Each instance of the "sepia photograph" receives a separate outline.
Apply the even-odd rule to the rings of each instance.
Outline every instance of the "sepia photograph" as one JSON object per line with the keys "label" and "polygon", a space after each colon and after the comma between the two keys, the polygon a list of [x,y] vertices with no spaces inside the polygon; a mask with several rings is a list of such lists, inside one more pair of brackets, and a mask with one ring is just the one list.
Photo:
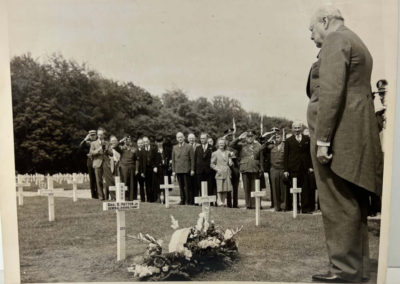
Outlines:
{"label": "sepia photograph", "polygon": [[15,223],[14,263],[19,264],[9,279],[19,279],[16,283],[177,281],[237,281],[327,283],[382,283],[386,261],[386,229],[382,229],[391,187],[392,123],[393,119],[397,61],[391,58],[393,43],[397,44],[397,27],[386,28],[397,21],[397,6],[376,0],[333,1],[325,0],[114,0],[14,0],[6,2],[13,149],[8,150],[14,161],[12,197],[8,202],[16,214],[2,210],[2,221]]}

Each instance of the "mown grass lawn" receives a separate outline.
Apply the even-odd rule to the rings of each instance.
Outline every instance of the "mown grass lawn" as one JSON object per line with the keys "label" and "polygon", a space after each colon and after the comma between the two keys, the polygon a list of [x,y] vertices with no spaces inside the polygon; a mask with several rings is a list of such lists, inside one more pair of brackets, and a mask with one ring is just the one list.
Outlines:
{"label": "mown grass lawn", "polygon": [[[69,198],[56,197],[56,222],[48,222],[47,197],[30,197],[25,199],[25,204],[18,209],[21,278],[22,282],[129,281],[133,280],[126,268],[131,264],[134,257],[142,254],[147,246],[133,239],[127,239],[127,260],[120,262],[116,262],[116,212],[102,212],[102,203],[96,200],[82,199],[75,203]],[[327,264],[327,257],[322,226],[321,215],[300,215],[295,221],[289,213],[261,212],[261,226],[255,228],[254,211],[240,209],[216,208],[212,207],[211,215],[216,224],[228,228],[244,227],[238,236],[239,248],[239,258],[232,267],[224,271],[211,271],[194,277],[193,280],[202,281],[299,281],[310,282],[312,273],[325,271]],[[126,211],[127,234],[149,233],[155,237],[163,239],[166,251],[173,230],[170,226],[170,214],[177,219],[181,228],[194,225],[201,208],[194,206],[174,206],[168,209],[159,204],[142,203],[140,210]],[[371,257],[377,260],[379,223],[370,220],[370,239]]]}

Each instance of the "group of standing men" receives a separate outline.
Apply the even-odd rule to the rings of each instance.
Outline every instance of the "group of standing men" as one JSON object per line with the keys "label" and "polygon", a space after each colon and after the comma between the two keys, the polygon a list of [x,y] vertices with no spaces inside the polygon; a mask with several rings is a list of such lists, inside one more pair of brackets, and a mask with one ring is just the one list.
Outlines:
{"label": "group of standing men", "polygon": [[[135,146],[129,135],[119,141],[113,134],[106,140],[105,130],[100,128],[96,131],[91,129],[80,145],[87,149],[87,164],[90,180],[92,198],[106,200],[115,198],[114,194],[109,192],[109,186],[114,185],[116,175],[128,188],[126,195],[126,200],[137,200],[139,191],[141,202],[160,202],[162,195],[160,185],[164,183],[164,176],[168,176],[170,184],[172,178],[176,178],[180,191],[180,204],[193,205],[195,197],[201,195],[201,183],[206,181],[209,195],[217,195],[220,191],[217,186],[218,178],[217,172],[220,163],[213,165],[212,156],[219,149],[214,144],[214,140],[206,133],[201,133],[197,144],[194,133],[189,134],[186,141],[184,134],[179,131],[176,135],[176,144],[172,147],[168,146],[162,137],[157,137],[152,144],[147,136],[138,139]],[[298,183],[302,188],[301,209],[304,214],[314,211],[315,201],[315,185],[312,181],[312,168],[309,148],[310,144],[308,136],[302,134],[302,124],[294,123],[292,128],[293,134],[284,144],[281,133],[277,130],[273,133],[273,137],[264,143],[258,143],[254,131],[245,131],[236,140],[231,132],[217,141],[226,143],[221,149],[227,151],[229,189],[226,196],[226,203],[218,198],[218,202],[213,205],[224,205],[234,208],[238,208],[238,191],[241,175],[243,185],[246,208],[253,209],[255,204],[250,195],[255,189],[255,180],[260,178],[262,188],[266,188],[267,182],[271,184],[271,206],[277,211],[292,210],[291,196],[289,192],[290,180],[294,177],[298,178]]]}
{"label": "group of standing men", "polygon": [[139,187],[141,201],[154,202],[158,201],[160,197],[159,192],[159,186],[164,180],[164,176],[170,176],[170,151],[165,147],[163,137],[156,138],[155,145],[151,145],[148,137],[144,137],[138,140],[135,147],[131,138],[127,136],[120,140],[111,134],[110,139],[106,139],[104,129],[100,128],[96,131],[91,129],[80,145],[88,150],[87,159],[87,164],[90,181],[91,194],[92,198],[102,200],[115,199],[114,194],[109,192],[109,187],[115,184],[115,177],[119,176],[121,181],[129,188],[126,194],[126,200],[136,200],[138,197],[138,189]]}

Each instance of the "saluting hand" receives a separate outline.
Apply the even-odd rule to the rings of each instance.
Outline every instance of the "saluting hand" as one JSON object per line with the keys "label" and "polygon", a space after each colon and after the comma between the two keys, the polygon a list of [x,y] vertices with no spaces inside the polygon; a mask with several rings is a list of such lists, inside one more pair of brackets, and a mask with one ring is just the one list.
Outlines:
{"label": "saluting hand", "polygon": [[243,132],[239,137],[239,139],[243,139],[246,138],[247,134],[247,131]]}
{"label": "saluting hand", "polygon": [[328,154],[329,147],[327,146],[318,146],[317,151],[317,158],[320,163],[324,165],[325,164],[329,163],[332,158],[332,154]]}

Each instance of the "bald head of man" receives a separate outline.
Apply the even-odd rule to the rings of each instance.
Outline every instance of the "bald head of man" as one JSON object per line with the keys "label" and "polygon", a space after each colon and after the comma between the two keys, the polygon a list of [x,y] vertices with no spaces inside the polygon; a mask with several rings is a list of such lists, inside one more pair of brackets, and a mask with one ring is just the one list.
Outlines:
{"label": "bald head of man", "polygon": [[340,10],[335,7],[331,5],[324,5],[318,9],[313,15],[311,19],[309,29],[311,32],[311,40],[313,40],[318,48],[321,48],[323,43],[325,39],[330,33],[335,31],[344,24],[344,19],[341,14]]}

